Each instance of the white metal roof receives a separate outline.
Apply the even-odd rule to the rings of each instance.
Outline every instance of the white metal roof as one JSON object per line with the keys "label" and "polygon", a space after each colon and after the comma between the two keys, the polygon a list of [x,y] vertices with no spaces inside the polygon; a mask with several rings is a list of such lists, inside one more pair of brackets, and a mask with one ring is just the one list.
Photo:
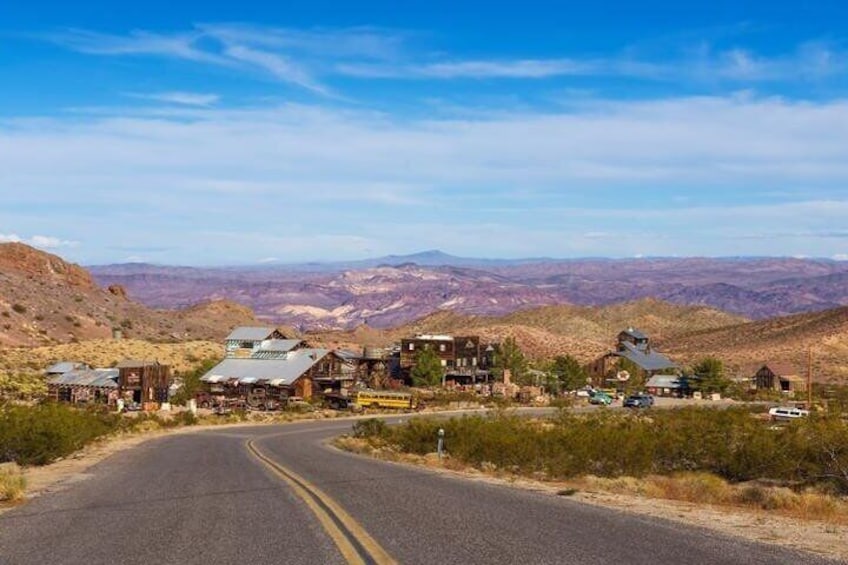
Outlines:
{"label": "white metal roof", "polygon": [[246,326],[236,328],[227,336],[226,340],[241,341],[262,341],[268,339],[277,329],[273,327],[256,327]]}
{"label": "white metal roof", "polygon": [[252,383],[261,380],[267,380],[272,383],[277,382],[275,386],[290,385],[302,376],[331,352],[326,349],[300,349],[289,353],[286,358],[280,359],[226,358],[200,378],[205,382],[218,382],[209,379],[217,377],[221,380],[236,379],[243,383]]}

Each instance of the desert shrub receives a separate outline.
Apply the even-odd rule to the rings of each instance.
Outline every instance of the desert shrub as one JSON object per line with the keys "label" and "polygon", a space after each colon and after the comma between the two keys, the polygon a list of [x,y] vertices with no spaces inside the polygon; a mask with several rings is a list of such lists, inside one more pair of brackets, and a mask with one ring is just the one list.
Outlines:
{"label": "desert shrub", "polygon": [[187,411],[182,411],[175,414],[173,416],[170,420],[174,426],[190,426],[198,424],[198,419],[196,415],[191,412],[186,410]]}
{"label": "desert shrub", "polygon": [[360,420],[354,423],[352,430],[353,436],[359,438],[379,438],[383,437],[387,429],[386,423],[382,420],[372,418],[370,419]]}
{"label": "desert shrub", "polygon": [[92,441],[119,428],[121,424],[119,415],[89,410],[83,410],[53,403],[48,403],[31,407],[8,405],[0,407],[0,462],[13,461],[21,465],[43,465],[80,449]]}
{"label": "desert shrub", "polygon": [[34,319],[37,321],[42,321],[44,320],[44,316],[39,314],[39,315],[34,316]]}
{"label": "desert shrub", "polygon": [[12,310],[15,312],[19,314],[23,314],[27,312],[27,307],[21,304],[17,303],[13,305],[12,306]]}
{"label": "desert shrub", "polygon": [[42,375],[35,373],[4,373],[0,372],[0,402],[7,400],[30,400],[42,397],[46,394],[47,388],[45,380]]}
{"label": "desert shrub", "polygon": [[[562,411],[552,419],[540,422],[503,414],[491,418],[476,416],[437,421],[414,419],[404,425],[385,428],[384,424],[363,424],[359,437],[377,437],[404,452],[422,454],[434,452],[439,427],[445,428],[445,448],[454,459],[480,468],[484,466],[524,473],[542,473],[552,478],[569,478],[588,475],[607,477],[662,475],[671,476],[683,473],[688,479],[687,489],[719,496],[720,487],[699,473],[709,473],[731,482],[771,479],[795,486],[830,484],[835,492],[848,493],[848,423],[835,417],[813,417],[778,427],[742,409],[723,410],[689,408],[636,414],[605,412],[582,415]],[[758,492],[752,489],[743,502],[761,506],[778,503],[757,500]]]}

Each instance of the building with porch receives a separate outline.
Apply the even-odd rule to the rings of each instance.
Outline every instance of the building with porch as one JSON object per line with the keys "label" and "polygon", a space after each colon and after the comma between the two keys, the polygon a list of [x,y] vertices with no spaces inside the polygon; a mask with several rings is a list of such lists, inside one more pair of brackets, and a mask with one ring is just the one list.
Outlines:
{"label": "building with porch", "polygon": [[[656,375],[675,374],[679,373],[679,366],[661,353],[652,348],[649,336],[637,329],[631,327],[618,334],[616,349],[600,357],[586,366],[587,372],[596,386],[604,386],[611,382],[624,380],[630,378],[638,378],[647,380]],[[637,375],[624,375],[621,369],[622,359],[626,359],[633,368],[637,371]]]}

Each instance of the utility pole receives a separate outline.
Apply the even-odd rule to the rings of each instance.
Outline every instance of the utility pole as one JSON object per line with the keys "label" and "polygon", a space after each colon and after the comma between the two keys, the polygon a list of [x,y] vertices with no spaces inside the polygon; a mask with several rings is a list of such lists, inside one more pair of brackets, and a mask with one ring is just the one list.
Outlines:
{"label": "utility pole", "polygon": [[807,405],[807,409],[810,410],[812,409],[812,361],[813,357],[812,350],[812,346],[809,346],[808,351],[807,378],[807,394],[808,400]]}

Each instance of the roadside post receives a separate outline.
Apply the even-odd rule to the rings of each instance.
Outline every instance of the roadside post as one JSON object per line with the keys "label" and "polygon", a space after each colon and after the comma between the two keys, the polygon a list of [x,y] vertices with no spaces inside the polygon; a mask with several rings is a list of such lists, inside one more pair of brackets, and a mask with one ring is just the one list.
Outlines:
{"label": "roadside post", "polygon": [[444,444],[444,440],[445,432],[443,428],[438,429],[438,434],[437,451],[439,460],[443,459]]}

